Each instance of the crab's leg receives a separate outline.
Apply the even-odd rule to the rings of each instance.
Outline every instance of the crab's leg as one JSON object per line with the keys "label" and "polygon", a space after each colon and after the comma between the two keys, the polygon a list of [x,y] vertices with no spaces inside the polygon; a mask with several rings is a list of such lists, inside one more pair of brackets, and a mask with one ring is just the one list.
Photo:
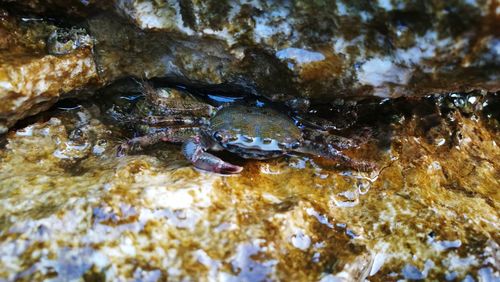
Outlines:
{"label": "crab's leg", "polygon": [[357,170],[362,171],[371,171],[376,169],[376,165],[370,162],[355,160],[347,156],[330,144],[318,143],[309,140],[305,140],[301,148],[294,150],[297,152],[313,155],[330,159],[334,160],[338,162],[343,166]]}
{"label": "crab's leg", "polygon": [[330,133],[325,131],[315,130],[304,130],[303,133],[305,139],[319,144],[330,144],[339,150],[345,150],[355,148],[367,142],[372,134],[371,130],[368,128],[363,128],[361,132],[355,136],[351,138],[347,138],[342,136],[336,135]]}
{"label": "crab's leg", "polygon": [[183,153],[188,160],[196,167],[203,170],[224,174],[236,174],[242,171],[243,168],[226,162],[219,158],[205,151],[210,148],[213,142],[207,139],[209,138],[199,135],[185,141],[182,148]]}
{"label": "crab's leg", "polygon": [[208,123],[207,118],[201,117],[195,117],[175,116],[148,116],[141,119],[141,122],[145,124],[149,125],[180,126],[194,126],[207,125]]}
{"label": "crab's leg", "polygon": [[[149,103],[158,106],[161,110],[162,115],[184,115],[188,114],[190,115],[210,117],[214,112],[214,107],[201,101],[198,101],[189,94],[175,89],[155,89],[150,83],[142,83],[143,92]],[[165,91],[170,94],[168,99],[159,93]]]}
{"label": "crab's leg", "polygon": [[152,133],[142,136],[132,138],[121,144],[118,148],[117,152],[117,156],[122,156],[131,151],[148,146],[155,144],[161,141],[175,143],[181,143],[188,139],[192,136],[197,134],[196,128],[165,128],[160,131]]}

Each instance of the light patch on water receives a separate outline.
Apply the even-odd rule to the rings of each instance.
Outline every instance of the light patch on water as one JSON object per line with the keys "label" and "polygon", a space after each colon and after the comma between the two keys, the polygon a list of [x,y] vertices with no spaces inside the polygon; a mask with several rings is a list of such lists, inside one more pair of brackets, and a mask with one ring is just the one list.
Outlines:
{"label": "light patch on water", "polygon": [[234,18],[240,13],[241,9],[241,5],[235,2],[232,1],[228,3],[231,4],[231,8],[228,13],[228,21],[229,23],[233,22]]}
{"label": "light patch on water", "polygon": [[32,238],[36,238],[44,234],[40,232],[40,226],[51,227],[43,230],[49,234],[60,232],[70,232],[76,230],[80,222],[84,222],[86,216],[84,211],[78,210],[76,209],[67,211],[63,216],[52,215],[48,217],[37,220],[33,220],[21,221],[17,222],[10,228],[9,233],[21,233]]}
{"label": "light patch on water", "polygon": [[85,154],[84,152],[90,147],[90,144],[88,143],[79,144],[71,141],[68,141],[63,144],[60,144],[64,147],[58,149],[53,152],[53,156],[60,159],[71,159],[77,157],[77,156]]}
{"label": "light patch on water", "polygon": [[[344,39],[346,38],[340,37],[334,37],[333,40],[333,49],[336,54],[343,54],[347,56],[350,56],[347,52],[347,48],[355,46],[363,46],[364,36],[365,35],[358,35],[360,36],[348,41]],[[359,50],[361,53],[358,58],[358,59],[362,59],[365,57],[364,53],[365,51],[363,47]]]}
{"label": "light patch on water", "polygon": [[54,259],[50,259],[46,257],[42,257],[41,261],[34,265],[34,271],[39,271],[43,273],[46,273],[50,271],[55,271],[57,274],[57,279],[53,279],[52,281],[70,281],[83,278],[81,277],[93,266],[100,270],[110,263],[105,255],[90,248],[77,248],[73,249],[67,248],[62,248]]}
{"label": "light patch on water", "polygon": [[263,193],[262,196],[263,199],[267,202],[274,204],[278,204],[282,203],[281,199],[280,199],[274,195],[269,193]]}
{"label": "light patch on water", "polygon": [[194,257],[196,258],[198,262],[204,265],[209,270],[208,279],[212,281],[217,281],[217,277],[219,269],[221,265],[221,263],[220,262],[213,259],[203,250],[199,249],[193,253]]}
{"label": "light patch on water", "polygon": [[373,19],[373,15],[370,13],[365,11],[361,11],[360,13],[359,11],[359,15],[361,18],[362,22],[367,22]]}
{"label": "light patch on water", "polygon": [[134,280],[134,281],[149,282],[154,282],[158,281],[162,278],[162,274],[160,270],[144,270],[140,267],[138,267],[134,272],[133,276]]}
{"label": "light patch on water", "polygon": [[318,281],[321,282],[345,282],[345,280],[341,277],[335,276],[337,275],[330,274],[326,274]]}
{"label": "light patch on water", "polygon": [[441,241],[435,241],[431,240],[430,242],[428,241],[436,251],[440,252],[443,251],[450,249],[457,248],[459,248],[462,244],[460,240],[448,241],[447,240]]}
{"label": "light patch on water", "polygon": [[435,141],[436,146],[440,147],[441,146],[445,144],[446,143],[446,139],[444,138],[437,138]]}
{"label": "light patch on water", "polygon": [[464,0],[466,4],[473,6],[477,6],[477,4],[478,4],[476,0]]}
{"label": "light patch on water", "polygon": [[145,199],[157,208],[162,208],[181,209],[190,208],[193,204],[194,200],[190,190],[185,189],[181,190],[173,190],[152,189],[150,188],[145,190]]}
{"label": "light patch on water", "polygon": [[233,231],[238,229],[238,226],[234,223],[230,222],[224,222],[214,228],[214,231],[218,233],[228,231]]}
{"label": "light patch on water", "polygon": [[290,161],[288,162],[288,166],[292,168],[298,169],[302,169],[306,168],[307,162],[308,160],[309,162],[309,158],[305,157],[297,157],[290,159]]}
{"label": "light patch on water", "polygon": [[212,201],[210,196],[214,182],[220,178],[213,174],[202,174],[199,181],[187,182],[172,183],[172,175],[155,175],[146,174],[142,175],[136,175],[136,181],[145,187],[143,193],[145,199],[149,208],[159,208],[182,209],[186,209],[196,207],[202,208],[211,206]]}
{"label": "light patch on water", "polygon": [[106,150],[106,146],[105,145],[101,145],[97,144],[92,147],[92,152],[93,154],[98,156],[102,155],[105,151]]}
{"label": "light patch on water", "polygon": [[299,64],[305,64],[320,61],[325,60],[325,56],[322,53],[299,48],[295,48],[291,47],[292,48],[287,48],[277,51],[275,55],[278,59],[283,60],[292,60]]}
{"label": "light patch on water", "polygon": [[398,214],[398,212],[394,206],[391,202],[387,202],[385,206],[385,209],[382,210],[379,215],[379,222],[385,222],[390,223],[392,229],[393,228],[396,223],[397,222],[396,217]]}
{"label": "light patch on water", "polygon": [[387,257],[385,253],[377,253],[374,257],[372,266],[369,273],[369,276],[372,276],[376,274],[381,268],[385,262],[386,258]]}
{"label": "light patch on water", "polygon": [[420,280],[425,279],[428,275],[429,271],[435,266],[434,262],[431,260],[426,260],[425,265],[424,263],[424,268],[421,272],[418,268],[411,264],[407,264],[403,267],[402,272],[403,275],[405,279],[414,280]]}
{"label": "light patch on water", "polygon": [[234,275],[220,271],[219,281],[265,281],[270,279],[269,275],[275,272],[275,267],[279,261],[275,260],[259,260],[257,261],[252,258],[258,254],[265,252],[265,248],[260,247],[261,244],[265,243],[265,240],[260,239],[256,239],[251,242],[242,243],[237,246],[236,253],[231,259],[231,265],[234,272],[239,274]]}
{"label": "light patch on water", "polygon": [[306,208],[306,212],[307,214],[315,217],[320,223],[325,225],[330,228],[333,228],[333,224],[331,224],[328,220],[328,218],[324,215],[319,214],[314,208]]}
{"label": "light patch on water", "polygon": [[13,90],[14,86],[10,81],[0,81],[0,89],[2,89],[6,92],[11,91]]}
{"label": "light patch on water", "polygon": [[346,208],[344,207],[353,207],[359,204],[359,199],[358,195],[359,194],[354,191],[343,191],[345,192],[341,192],[336,195],[334,195],[330,196],[331,202],[334,206]]}
{"label": "light patch on water", "polygon": [[134,245],[132,241],[129,237],[124,237],[119,245],[119,248],[123,254],[133,257],[136,255],[136,250]]}
{"label": "light patch on water", "polygon": [[458,256],[458,254],[454,253],[450,253],[448,257],[443,261],[443,265],[448,266],[446,267],[450,270],[455,270],[459,271],[461,270],[471,268],[469,267],[474,266],[478,265],[478,261],[476,257],[472,255],[463,258]]}
{"label": "light patch on water", "polygon": [[480,281],[488,281],[497,282],[500,280],[498,276],[498,271],[496,274],[491,267],[482,267],[478,272],[479,278],[480,276]]}
{"label": "light patch on water", "polygon": [[294,233],[291,237],[291,242],[293,246],[303,251],[307,250],[310,247],[311,243],[311,239],[302,229],[298,228],[294,228],[293,233]]}
{"label": "light patch on water", "polygon": [[[500,38],[496,38],[492,37],[494,38],[489,38],[486,44],[487,52],[482,53],[481,58],[481,60],[478,60],[478,63],[488,64],[493,62],[497,62],[498,63],[500,59]],[[480,64],[476,64],[474,65],[478,65]],[[495,77],[494,75],[492,78]]]}

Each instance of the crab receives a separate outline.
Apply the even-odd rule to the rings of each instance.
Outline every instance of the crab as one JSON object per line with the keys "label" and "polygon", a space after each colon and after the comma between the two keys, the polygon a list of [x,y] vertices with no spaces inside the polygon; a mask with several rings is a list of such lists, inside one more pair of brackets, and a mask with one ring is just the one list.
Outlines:
{"label": "crab", "polygon": [[243,168],[225,161],[209,152],[225,150],[247,159],[269,159],[278,157],[288,154],[304,154],[318,156],[334,160],[343,165],[350,168],[363,171],[374,170],[374,165],[369,162],[354,160],[345,155],[340,151],[358,145],[353,140],[343,137],[329,134],[316,130],[305,130],[298,127],[291,117],[272,108],[233,104],[222,106],[218,108],[198,100],[186,92],[170,88],[154,88],[148,84],[143,84],[144,99],[136,103],[131,115],[125,115],[113,111],[115,118],[133,127],[141,135],[128,140],[118,147],[118,157],[130,151],[160,142],[182,143],[182,153],[195,167],[202,170],[224,174],[236,174],[241,172]]}

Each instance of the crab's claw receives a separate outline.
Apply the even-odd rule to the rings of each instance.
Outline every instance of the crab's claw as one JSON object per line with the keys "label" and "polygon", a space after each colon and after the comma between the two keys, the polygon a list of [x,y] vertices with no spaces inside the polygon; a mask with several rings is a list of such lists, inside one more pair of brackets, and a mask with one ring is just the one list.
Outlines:
{"label": "crab's claw", "polygon": [[182,149],[183,153],[187,159],[191,161],[195,167],[204,170],[224,174],[235,174],[240,173],[243,169],[242,167],[228,163],[217,157],[211,154],[206,152],[206,147],[202,143],[199,138],[195,137],[187,140],[183,145]]}

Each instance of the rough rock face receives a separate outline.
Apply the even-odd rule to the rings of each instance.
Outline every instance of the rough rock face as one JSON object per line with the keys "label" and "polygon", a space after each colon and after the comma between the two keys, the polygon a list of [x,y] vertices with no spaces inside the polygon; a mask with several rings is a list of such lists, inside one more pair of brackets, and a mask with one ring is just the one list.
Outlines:
{"label": "rough rock face", "polygon": [[378,163],[381,169],[371,174],[337,170],[323,160],[296,156],[267,161],[240,161],[245,168],[241,176],[227,177],[196,171],[183,158],[179,146],[162,144],[138,154],[117,158],[115,154],[120,132],[113,126],[102,122],[103,113],[93,104],[60,104],[57,111],[45,113],[40,121],[8,134],[5,146],[0,152],[0,279],[13,280],[78,279],[106,281],[125,280],[161,281],[165,280],[250,281],[274,280],[317,281],[345,281],[440,280],[461,281],[465,279],[492,281],[499,276],[498,254],[500,154],[498,96],[485,97],[473,93],[420,100],[400,100],[365,107],[378,115],[360,116],[360,120],[372,125],[376,133],[372,141],[352,154]]}
{"label": "rough rock face", "polygon": [[[365,3],[348,1],[307,1],[279,2],[253,1],[248,3],[235,1],[149,1],[118,0],[114,1],[71,1],[66,6],[67,13],[72,14],[76,11],[88,11],[113,10],[143,30],[154,30],[167,35],[159,37],[180,38],[184,40],[167,40],[152,36],[135,35],[118,44],[125,46],[146,44],[140,40],[152,40],[164,44],[155,51],[169,54],[181,48],[202,50],[212,44],[212,51],[199,52],[192,61],[185,56],[182,63],[167,62],[171,65],[166,71],[170,77],[182,73],[181,79],[197,81],[204,72],[212,83],[222,82],[242,85],[267,95],[289,94],[303,97],[326,99],[341,95],[377,95],[387,97],[427,94],[433,92],[466,91],[476,88],[494,91],[498,89],[499,41],[496,25],[498,18],[496,1],[474,2],[453,1],[444,3],[424,2],[414,3],[402,1],[398,3],[387,1]],[[165,61],[156,66],[146,64],[142,73],[155,74]],[[137,59],[146,59],[152,50],[135,49]],[[29,1],[21,5],[41,8],[42,4],[37,1]],[[107,15],[112,25],[117,15]],[[44,6],[64,7],[50,2]],[[220,68],[215,78],[212,70],[216,68]],[[100,25],[108,25],[101,20]]]}
{"label": "rough rock face", "polygon": [[[48,38],[59,31],[56,27],[47,23],[35,21],[21,22],[11,17],[7,13],[0,10],[0,34],[4,35],[0,41],[0,98],[2,102],[0,106],[0,134],[4,133],[17,121],[23,118],[47,109],[59,99],[61,95],[72,90],[85,87],[98,78],[90,45],[83,44],[72,46],[64,46],[69,50],[53,55],[46,51],[56,50],[46,45]],[[57,44],[56,39],[52,43]]]}
{"label": "rough rock face", "polygon": [[[498,89],[498,69],[500,64],[499,41],[496,25],[498,21],[497,1],[477,2],[422,2],[416,3],[401,1],[394,5],[389,1],[369,2],[345,1],[294,1],[290,2],[270,1],[253,1],[249,3],[232,1],[170,1],[166,2],[118,0],[116,4],[118,11],[142,29],[162,30],[191,38],[202,37],[214,37],[223,41],[231,52],[244,52],[255,48],[274,58],[273,67],[277,70],[280,63],[289,70],[269,74],[274,78],[281,77],[302,97],[326,99],[341,95],[360,95],[373,94],[386,97],[425,94],[432,92],[468,90],[472,88]],[[254,83],[260,91],[273,93],[272,86],[261,81],[266,74],[264,66],[260,72],[249,72],[245,78]],[[253,60],[252,54],[246,53],[239,58],[244,61],[250,60],[252,65],[265,61],[260,58]]]}
{"label": "rough rock face", "polygon": [[[476,89],[494,92],[499,89],[500,41],[496,27],[498,5],[497,1],[475,2],[456,1],[444,3],[424,2],[415,3],[382,1],[368,3],[335,1],[252,2],[224,1],[134,1],[130,0],[102,1],[34,1],[6,1],[10,10],[21,9],[25,12],[36,12],[40,15],[58,15],[61,19],[86,26],[96,41],[94,51],[101,82],[107,84],[117,79],[131,75],[140,78],[161,78],[171,83],[202,87],[211,86],[213,91],[241,92],[264,96],[301,109],[308,105],[301,98],[325,102],[339,97],[368,96],[375,95],[384,97],[419,96],[431,93],[467,92]],[[83,86],[94,74],[82,74],[78,84],[61,89],[66,91]],[[26,111],[27,107],[8,112]],[[91,69],[90,62],[84,63]]]}
{"label": "rough rock face", "polygon": [[[171,281],[325,281],[462,280],[497,281],[499,274],[500,126],[499,64],[498,3],[494,1],[182,1],[89,0],[0,0],[0,25],[0,232],[0,280]],[[361,147],[343,152],[350,157],[375,163],[378,168],[370,172],[345,171],[332,161],[299,155],[265,161],[243,160],[224,152],[220,155],[245,168],[240,175],[229,177],[197,171],[185,160],[178,145],[160,144],[117,158],[117,147],[133,135],[106,117],[109,103],[126,110],[137,99],[138,83],[120,79],[131,76],[140,79],[152,79],[153,84],[185,88],[208,99],[222,98],[220,102],[232,101],[224,94],[254,94],[310,111],[290,113],[299,121],[314,127],[314,118],[341,125],[329,131],[347,135],[367,129],[372,135]],[[82,97],[83,92],[95,93],[90,87],[111,84],[91,99],[60,101],[48,111],[43,111],[64,97]],[[240,96],[258,103],[269,106],[267,99]],[[8,130],[18,119],[38,113],[33,117]],[[380,100],[372,95],[395,98]],[[276,109],[285,110],[282,104],[275,104]]]}
{"label": "rough rock face", "polygon": [[65,16],[69,15],[73,17],[83,18],[84,17],[114,6],[113,5],[113,1],[105,0],[21,0],[23,1],[15,0],[0,0],[0,5],[4,4],[5,6],[12,7],[13,9],[25,12],[40,14],[52,16]]}

